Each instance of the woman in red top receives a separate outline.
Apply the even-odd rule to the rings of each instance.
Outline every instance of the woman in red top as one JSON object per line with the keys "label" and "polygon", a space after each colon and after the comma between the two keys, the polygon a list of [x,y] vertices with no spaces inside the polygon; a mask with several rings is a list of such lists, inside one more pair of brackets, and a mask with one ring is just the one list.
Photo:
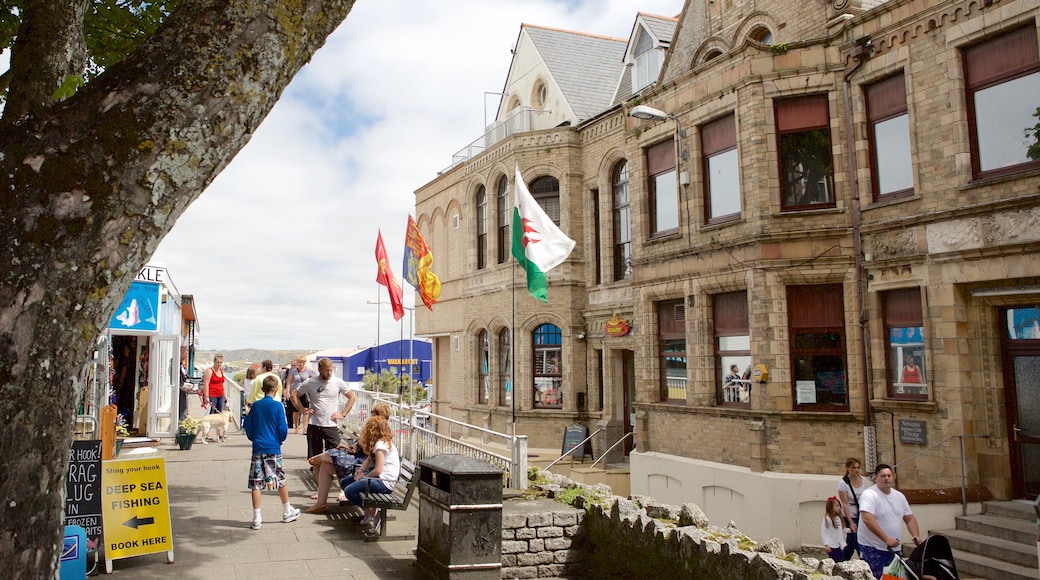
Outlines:
{"label": "woman in red top", "polygon": [[913,356],[907,356],[904,366],[902,370],[901,383],[910,384],[923,384],[921,369],[917,364]]}
{"label": "woman in red top", "polygon": [[225,408],[225,395],[224,384],[225,378],[222,370],[223,354],[216,354],[214,358],[213,366],[205,371],[202,379],[203,389],[203,403],[210,405],[210,413],[213,414],[223,412]]}

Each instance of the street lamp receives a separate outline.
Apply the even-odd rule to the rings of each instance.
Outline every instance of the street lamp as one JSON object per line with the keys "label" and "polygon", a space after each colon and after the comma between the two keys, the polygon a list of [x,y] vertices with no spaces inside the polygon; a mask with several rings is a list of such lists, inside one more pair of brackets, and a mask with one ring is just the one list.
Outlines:
{"label": "street lamp", "polygon": [[[678,117],[664,112],[646,105],[637,105],[630,110],[629,116],[643,120],[671,120],[675,121],[677,128],[680,162],[688,160],[688,153],[685,148],[684,141],[686,134]],[[680,182],[683,186],[688,184],[688,176],[680,170]]]}

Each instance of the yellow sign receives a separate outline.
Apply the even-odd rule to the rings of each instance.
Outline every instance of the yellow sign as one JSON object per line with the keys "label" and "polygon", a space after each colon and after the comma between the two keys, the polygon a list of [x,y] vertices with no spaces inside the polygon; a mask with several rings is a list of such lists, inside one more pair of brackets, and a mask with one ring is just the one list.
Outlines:
{"label": "yellow sign", "polygon": [[106,561],[164,551],[172,551],[172,531],[164,460],[160,458],[107,461],[103,463],[102,478],[102,510]]}
{"label": "yellow sign", "polygon": [[417,359],[411,358],[413,359],[387,359],[387,364],[392,365],[401,365],[406,364],[413,365],[417,363]]}

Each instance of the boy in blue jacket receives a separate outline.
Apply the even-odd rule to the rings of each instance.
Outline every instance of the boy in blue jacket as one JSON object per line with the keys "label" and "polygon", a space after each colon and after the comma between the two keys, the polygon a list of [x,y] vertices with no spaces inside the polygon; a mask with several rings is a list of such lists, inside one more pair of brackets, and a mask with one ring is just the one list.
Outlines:
{"label": "boy in blue jacket", "polygon": [[283,405],[273,397],[280,387],[277,377],[270,375],[263,380],[262,387],[264,397],[254,403],[244,422],[244,429],[248,439],[253,442],[248,486],[251,490],[253,511],[252,530],[259,530],[262,524],[261,509],[261,491],[266,488],[271,489],[277,488],[283,507],[282,523],[289,523],[298,519],[301,511],[290,504],[286,485],[281,447],[287,435],[287,424]]}

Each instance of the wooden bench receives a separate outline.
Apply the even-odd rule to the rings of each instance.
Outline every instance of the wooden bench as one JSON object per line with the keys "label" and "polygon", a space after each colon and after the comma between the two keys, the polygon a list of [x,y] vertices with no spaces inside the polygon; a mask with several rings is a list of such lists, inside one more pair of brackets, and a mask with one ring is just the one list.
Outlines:
{"label": "wooden bench", "polygon": [[381,527],[378,535],[372,534],[367,534],[366,541],[372,541],[392,539],[397,540],[414,539],[416,534],[409,534],[394,536],[387,536],[387,510],[407,510],[411,499],[419,480],[419,468],[410,461],[402,458],[400,476],[393,489],[387,493],[361,492],[362,508],[378,508],[380,515]]}

